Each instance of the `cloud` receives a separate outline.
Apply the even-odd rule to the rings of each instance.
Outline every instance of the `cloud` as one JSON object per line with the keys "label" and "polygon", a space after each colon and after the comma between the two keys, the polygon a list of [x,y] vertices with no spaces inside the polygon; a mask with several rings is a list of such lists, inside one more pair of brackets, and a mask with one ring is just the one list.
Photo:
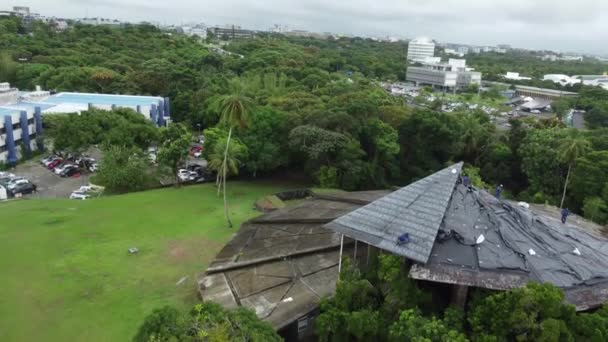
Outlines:
{"label": "cloud", "polygon": [[210,24],[236,24],[257,29],[265,29],[277,24],[313,31],[327,31],[371,36],[376,35],[408,36],[427,35],[441,41],[481,44],[509,43],[520,47],[566,51],[585,51],[607,53],[608,23],[604,18],[608,10],[608,1],[592,0],[563,1],[547,0],[350,0],[167,0],[48,0],[9,0],[9,5],[28,5],[35,11],[48,15],[74,17],[99,16],[129,20],[146,20],[164,23],[203,22]]}

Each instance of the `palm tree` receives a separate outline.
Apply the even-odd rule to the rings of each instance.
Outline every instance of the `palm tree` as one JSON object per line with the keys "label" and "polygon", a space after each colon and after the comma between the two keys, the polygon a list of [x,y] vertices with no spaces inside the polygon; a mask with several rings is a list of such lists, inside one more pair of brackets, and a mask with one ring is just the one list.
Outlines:
{"label": "palm tree", "polygon": [[219,97],[213,102],[213,107],[221,114],[220,123],[229,127],[229,130],[224,151],[224,156],[221,168],[218,171],[217,186],[218,184],[218,194],[223,183],[224,206],[225,215],[229,228],[233,227],[229,215],[226,194],[226,184],[228,155],[233,128],[237,127],[244,130],[247,126],[249,115],[253,107],[253,102],[251,98],[247,96],[240,80],[235,79],[230,82],[231,89],[230,93]]}
{"label": "palm tree", "polygon": [[558,151],[560,159],[568,164],[568,169],[564,187],[563,192],[562,198],[560,204],[560,209],[563,208],[565,198],[570,175],[572,167],[576,162],[576,160],[584,155],[591,149],[591,145],[589,141],[582,138],[570,137],[571,138],[564,139],[559,146]]}

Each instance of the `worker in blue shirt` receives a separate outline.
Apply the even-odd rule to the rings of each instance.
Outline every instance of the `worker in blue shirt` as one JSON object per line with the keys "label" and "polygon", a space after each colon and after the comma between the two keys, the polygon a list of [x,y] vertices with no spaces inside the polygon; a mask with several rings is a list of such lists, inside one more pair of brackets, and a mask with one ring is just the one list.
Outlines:
{"label": "worker in blue shirt", "polygon": [[503,188],[503,185],[502,184],[500,185],[496,188],[495,197],[498,199],[500,199]]}
{"label": "worker in blue shirt", "polygon": [[500,185],[496,187],[496,195],[495,193],[496,198],[500,199],[500,194],[502,194],[502,184],[500,184]]}
{"label": "worker in blue shirt", "polygon": [[567,217],[570,215],[570,212],[568,208],[563,208],[561,211],[561,221],[564,225],[566,222]]}

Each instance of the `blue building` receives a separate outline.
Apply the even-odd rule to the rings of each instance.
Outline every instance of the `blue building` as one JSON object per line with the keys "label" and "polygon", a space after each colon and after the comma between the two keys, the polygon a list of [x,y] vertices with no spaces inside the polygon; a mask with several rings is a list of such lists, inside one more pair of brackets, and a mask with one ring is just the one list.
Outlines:
{"label": "blue building", "polygon": [[43,138],[42,116],[63,113],[78,113],[93,108],[108,110],[115,108],[130,108],[140,113],[148,118],[158,126],[165,126],[170,120],[171,111],[169,98],[145,96],[98,94],[64,92],[51,95],[48,91],[37,90],[33,92],[21,92],[5,83],[0,83],[0,162],[5,162],[13,165],[21,156],[21,152],[28,153],[34,150],[43,148]]}

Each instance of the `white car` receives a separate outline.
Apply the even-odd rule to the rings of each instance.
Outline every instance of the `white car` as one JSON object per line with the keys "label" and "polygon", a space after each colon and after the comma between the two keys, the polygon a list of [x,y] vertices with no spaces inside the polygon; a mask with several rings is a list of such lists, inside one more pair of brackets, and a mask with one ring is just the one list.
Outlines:
{"label": "white car", "polygon": [[198,176],[199,175],[195,172],[190,171],[185,169],[180,169],[177,174],[178,178],[183,182],[187,181],[191,181],[195,180]]}
{"label": "white car", "polygon": [[85,200],[91,197],[84,191],[73,191],[69,198],[72,199]]}
{"label": "white car", "polygon": [[63,171],[69,167],[74,166],[76,165],[72,164],[70,164],[68,163],[61,166],[57,167],[54,169],[54,173],[58,175],[62,173]]}
{"label": "white car", "polygon": [[26,184],[30,182],[28,180],[21,177],[17,177],[10,180],[7,184],[7,189],[11,190],[16,187],[16,186],[22,184]]}

